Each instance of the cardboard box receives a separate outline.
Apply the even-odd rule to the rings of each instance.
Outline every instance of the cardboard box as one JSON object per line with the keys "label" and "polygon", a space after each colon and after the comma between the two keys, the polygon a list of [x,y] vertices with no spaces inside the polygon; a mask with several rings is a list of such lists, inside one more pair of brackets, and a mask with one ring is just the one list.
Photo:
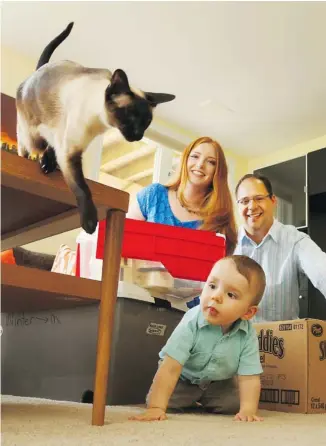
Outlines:
{"label": "cardboard box", "polygon": [[264,371],[262,378],[262,388],[259,407],[263,409],[287,412],[308,413],[326,413],[326,321],[310,319],[299,319],[297,320],[260,323],[254,324],[258,335],[260,352],[260,358]]}

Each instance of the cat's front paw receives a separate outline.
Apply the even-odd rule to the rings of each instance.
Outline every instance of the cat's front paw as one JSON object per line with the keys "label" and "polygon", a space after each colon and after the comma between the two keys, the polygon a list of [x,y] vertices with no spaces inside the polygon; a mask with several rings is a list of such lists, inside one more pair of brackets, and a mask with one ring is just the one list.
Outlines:
{"label": "cat's front paw", "polygon": [[41,169],[45,175],[46,174],[53,172],[57,167],[57,162],[55,153],[53,148],[49,146],[48,146],[46,150],[44,152],[42,157],[40,161]]}
{"label": "cat's front paw", "polygon": [[93,203],[90,203],[85,210],[82,215],[82,223],[81,225],[85,232],[89,234],[93,234],[95,231],[97,226],[98,220],[97,210]]}

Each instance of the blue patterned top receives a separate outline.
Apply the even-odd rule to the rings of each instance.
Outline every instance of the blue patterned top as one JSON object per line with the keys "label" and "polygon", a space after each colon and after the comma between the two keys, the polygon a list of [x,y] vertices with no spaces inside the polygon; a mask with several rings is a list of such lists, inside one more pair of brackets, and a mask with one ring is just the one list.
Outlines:
{"label": "blue patterned top", "polygon": [[176,218],[171,209],[168,198],[168,188],[159,183],[154,183],[137,192],[137,200],[141,211],[146,221],[156,223],[187,228],[196,229],[202,224],[201,220],[187,221],[181,221],[177,218]]}

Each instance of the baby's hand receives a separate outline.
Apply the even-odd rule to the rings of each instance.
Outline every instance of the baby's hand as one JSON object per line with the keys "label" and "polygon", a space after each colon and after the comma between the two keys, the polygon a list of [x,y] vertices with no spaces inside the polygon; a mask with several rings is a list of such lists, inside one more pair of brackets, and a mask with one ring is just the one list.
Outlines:
{"label": "baby's hand", "polygon": [[257,414],[246,412],[248,413],[242,412],[240,412],[236,414],[234,418],[235,421],[245,421],[250,422],[257,421],[261,421],[265,420],[263,418],[256,415]]}
{"label": "baby's hand", "polygon": [[162,421],[167,419],[166,412],[159,408],[148,408],[145,413],[138,415],[136,415],[129,417],[129,420],[144,421]]}

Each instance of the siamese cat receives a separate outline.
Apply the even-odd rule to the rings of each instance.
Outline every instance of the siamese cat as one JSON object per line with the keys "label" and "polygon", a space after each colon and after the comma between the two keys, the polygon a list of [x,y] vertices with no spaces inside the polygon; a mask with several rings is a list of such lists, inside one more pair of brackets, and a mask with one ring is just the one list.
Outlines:
{"label": "siamese cat", "polygon": [[88,68],[71,61],[64,61],[48,63],[53,52],[69,35],[74,24],[72,21],[65,30],[48,44],[41,55],[35,72],[18,87],[16,98],[17,114],[17,130],[18,152],[21,157],[37,152],[41,157],[41,168],[44,173],[52,172],[58,164],[66,182],[75,195],[80,214],[82,228],[88,233],[94,233],[98,221],[97,212],[83,174],[82,165],[82,155],[94,138],[111,127],[117,128],[126,140],[131,142],[141,140],[152,120],[154,108],[161,103],[172,101],[176,97],[171,94],[145,92],[130,86],[126,73],[118,68],[113,74],[107,69]]}

